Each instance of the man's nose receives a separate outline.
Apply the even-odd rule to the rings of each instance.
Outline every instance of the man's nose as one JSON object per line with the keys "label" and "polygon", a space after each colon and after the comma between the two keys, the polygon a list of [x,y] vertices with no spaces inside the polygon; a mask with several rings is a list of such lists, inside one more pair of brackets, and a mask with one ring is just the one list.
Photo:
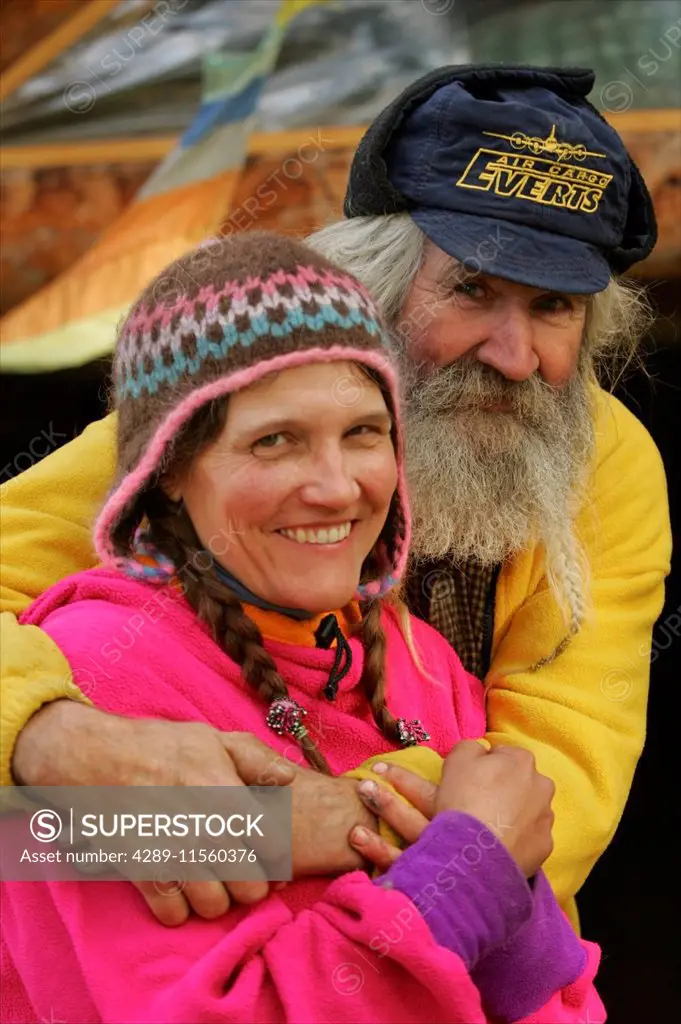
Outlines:
{"label": "man's nose", "polygon": [[301,489],[301,497],[307,504],[324,506],[331,509],[344,510],[357,501],[361,493],[361,488],[352,469],[351,461],[340,448],[334,446],[316,454],[309,461],[306,473],[307,478]]}
{"label": "man's nose", "polygon": [[529,312],[517,309],[510,310],[506,309],[492,325],[487,338],[477,349],[476,357],[480,362],[492,367],[510,381],[525,381],[539,368],[540,361],[535,349],[535,325]]}

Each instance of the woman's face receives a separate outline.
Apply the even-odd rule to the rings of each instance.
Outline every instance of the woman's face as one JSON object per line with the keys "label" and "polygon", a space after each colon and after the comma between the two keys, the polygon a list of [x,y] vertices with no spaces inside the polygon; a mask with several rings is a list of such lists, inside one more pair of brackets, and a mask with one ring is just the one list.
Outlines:
{"label": "woman's face", "polygon": [[196,457],[186,473],[175,482],[170,492],[175,500],[183,501],[203,546],[212,552],[217,561],[257,595],[277,605],[318,613],[341,607],[351,600],[359,582],[361,566],[381,532],[397,482],[397,465],[391,437],[391,418],[379,388],[356,365],[347,362],[308,365],[283,371],[229,397],[226,423],[218,439]]}

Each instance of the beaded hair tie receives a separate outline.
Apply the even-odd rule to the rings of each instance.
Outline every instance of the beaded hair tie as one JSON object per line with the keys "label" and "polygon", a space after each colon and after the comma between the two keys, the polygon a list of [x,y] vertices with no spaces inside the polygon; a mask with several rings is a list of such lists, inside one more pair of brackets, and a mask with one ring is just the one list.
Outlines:
{"label": "beaded hair tie", "polygon": [[397,720],[398,735],[402,746],[407,747],[415,745],[429,740],[430,736],[423,727],[420,719],[408,720],[401,718]]}
{"label": "beaded hair tie", "polygon": [[[291,697],[275,697],[271,703],[266,718],[266,725],[281,736],[286,733],[300,741],[309,734],[302,722],[302,718],[307,714],[307,710]],[[420,719],[408,720],[401,718],[396,721],[400,742],[404,748],[428,741],[431,737],[423,727]]]}
{"label": "beaded hair tie", "polygon": [[147,530],[140,524],[135,532],[132,544],[132,551],[133,557],[115,559],[113,564],[128,577],[146,582],[167,584],[177,572],[176,567],[172,559],[162,553],[150,539]]}
{"label": "beaded hair tie", "polygon": [[287,733],[300,741],[309,734],[302,723],[302,717],[307,715],[307,711],[291,697],[276,697],[271,703],[266,718],[266,724],[281,736]]}

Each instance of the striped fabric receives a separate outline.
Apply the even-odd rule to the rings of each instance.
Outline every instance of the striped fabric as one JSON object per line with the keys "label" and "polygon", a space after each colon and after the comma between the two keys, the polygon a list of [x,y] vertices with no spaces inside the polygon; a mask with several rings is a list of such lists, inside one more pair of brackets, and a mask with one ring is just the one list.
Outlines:
{"label": "striped fabric", "polygon": [[314,267],[300,266],[297,273],[278,272],[265,278],[251,277],[244,282],[227,282],[223,288],[200,287],[195,298],[182,297],[170,307],[137,310],[131,315],[119,340],[116,357],[116,386],[118,400],[156,393],[163,384],[174,386],[185,374],[194,378],[208,358],[222,360],[235,345],[250,348],[257,339],[283,339],[302,327],[316,334],[333,327],[350,332],[361,326],[369,335],[380,335],[381,329],[375,307],[368,295],[348,276],[328,271],[319,273]]}

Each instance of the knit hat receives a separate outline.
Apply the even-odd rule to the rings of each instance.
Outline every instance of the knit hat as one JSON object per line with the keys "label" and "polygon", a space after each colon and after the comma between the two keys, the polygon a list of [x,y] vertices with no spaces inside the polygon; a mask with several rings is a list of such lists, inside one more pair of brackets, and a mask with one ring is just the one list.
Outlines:
{"label": "knit hat", "polygon": [[119,565],[112,539],[117,526],[133,513],[141,492],[157,482],[161,467],[168,468],[175,436],[203,405],[244,388],[268,374],[315,362],[354,361],[378,373],[390,396],[394,412],[398,486],[389,517],[374,554],[381,576],[358,587],[357,599],[379,596],[397,584],[405,568],[409,539],[409,515],[405,495],[401,433],[397,422],[398,386],[387,352],[387,337],[373,300],[359,282],[299,241],[266,232],[252,232],[203,244],[165,269],[146,287],[119,330],[113,367],[118,424],[117,482],[95,525],[95,550],[104,564]]}

